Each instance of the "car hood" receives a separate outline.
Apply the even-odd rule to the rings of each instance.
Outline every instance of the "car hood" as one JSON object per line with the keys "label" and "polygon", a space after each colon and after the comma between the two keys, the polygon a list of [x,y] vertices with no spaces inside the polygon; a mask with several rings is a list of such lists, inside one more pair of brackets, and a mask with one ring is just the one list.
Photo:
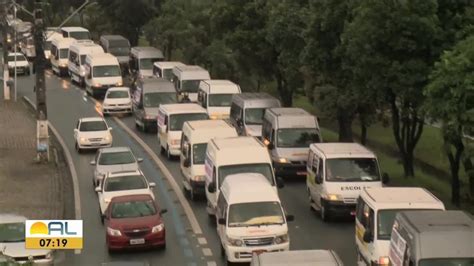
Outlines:
{"label": "car hood", "polygon": [[140,70],[140,75],[142,75],[144,77],[152,77],[153,75],[153,71],[151,69],[143,70],[144,69]]}
{"label": "car hood", "polygon": [[123,218],[119,219],[115,218],[112,218],[109,223],[109,226],[115,229],[126,230],[130,230],[144,228],[151,228],[163,222],[162,221],[160,217],[157,213],[156,215],[142,217],[130,218]]}
{"label": "car hood", "polygon": [[284,234],[288,233],[287,223],[282,225],[278,225],[258,226],[260,227],[255,226],[247,227],[227,227],[227,233],[229,237],[236,238],[250,238],[269,237],[273,237]]}
{"label": "car hood", "polygon": [[262,126],[260,125],[246,125],[245,127],[248,133],[247,135],[258,137],[260,137],[262,134]]}
{"label": "car hood", "polygon": [[104,100],[104,104],[127,104],[131,103],[131,99],[129,98],[116,98],[112,99],[108,98]]}
{"label": "car hood", "polygon": [[308,157],[309,147],[307,148],[278,148],[278,147],[274,150],[276,150],[276,154],[281,158],[285,158],[291,161],[307,161]]}
{"label": "car hood", "polygon": [[4,254],[10,257],[14,257],[14,258],[18,257],[39,256],[47,255],[51,250],[47,249],[26,249],[25,246],[25,242],[16,242],[14,243],[0,243],[0,250],[1,250],[5,249]]}
{"label": "car hood", "polygon": [[138,170],[138,168],[139,168],[137,163],[130,163],[132,164],[128,164],[110,165],[97,165],[96,171],[99,173],[103,173],[104,174],[108,172],[130,171],[132,171]]}
{"label": "car hood", "polygon": [[103,138],[108,134],[108,130],[104,130],[106,131],[97,131],[83,132],[79,132],[79,137],[92,138],[99,138],[99,137]]}
{"label": "car hood", "polygon": [[[28,66],[30,64],[26,61],[17,61],[16,64],[17,68],[18,67]],[[14,61],[10,61],[9,63],[8,61],[8,66],[13,67],[15,66],[15,62]]]}
{"label": "car hood", "polygon": [[157,116],[159,111],[159,108],[157,107],[146,107],[144,108],[145,112],[146,115]]}
{"label": "car hood", "polygon": [[128,65],[129,57],[127,56],[119,56],[115,57],[117,58],[120,64],[124,64],[127,63]]}
{"label": "car hood", "polygon": [[120,76],[111,76],[107,77],[95,77],[93,78],[94,82],[93,82],[94,84],[98,83],[102,85],[113,85],[122,84],[122,77]]}

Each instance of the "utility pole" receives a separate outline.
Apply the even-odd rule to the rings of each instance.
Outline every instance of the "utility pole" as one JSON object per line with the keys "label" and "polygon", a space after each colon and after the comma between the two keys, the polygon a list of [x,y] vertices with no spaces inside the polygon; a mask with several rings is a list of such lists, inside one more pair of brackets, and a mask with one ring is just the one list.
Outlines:
{"label": "utility pole", "polygon": [[35,0],[34,12],[34,34],[36,57],[34,62],[34,66],[36,74],[36,81],[35,88],[36,94],[37,128],[37,160],[40,162],[45,162],[49,161],[49,137],[47,115],[47,113],[45,79],[45,70],[46,60],[44,54],[44,24],[43,19],[42,4],[40,0]]}
{"label": "utility pole", "polygon": [[4,100],[10,100],[10,89],[8,85],[7,86],[7,82],[9,79],[9,72],[7,63],[8,61],[8,46],[7,35],[8,31],[7,16],[7,0],[0,0],[0,19],[2,35],[3,57],[3,73],[0,73],[3,76]]}

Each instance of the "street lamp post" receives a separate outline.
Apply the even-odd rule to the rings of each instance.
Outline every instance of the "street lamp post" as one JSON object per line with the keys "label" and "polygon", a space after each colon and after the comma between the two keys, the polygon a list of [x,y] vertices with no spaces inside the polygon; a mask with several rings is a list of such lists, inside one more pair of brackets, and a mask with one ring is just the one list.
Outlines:
{"label": "street lamp post", "polygon": [[[18,25],[19,24],[15,24],[14,35],[14,52],[15,56],[14,65],[14,100],[16,103],[17,99],[17,35]],[[17,17],[17,10],[16,5],[13,6],[14,10],[14,19],[15,23],[16,23]]]}

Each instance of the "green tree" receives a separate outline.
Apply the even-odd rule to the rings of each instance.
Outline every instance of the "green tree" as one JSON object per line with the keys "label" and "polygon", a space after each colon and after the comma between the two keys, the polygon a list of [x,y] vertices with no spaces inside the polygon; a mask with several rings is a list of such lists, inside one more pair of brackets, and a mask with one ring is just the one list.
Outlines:
{"label": "green tree", "polygon": [[[465,151],[468,146],[464,137],[464,132],[472,130],[474,121],[468,112],[473,110],[474,106],[473,98],[474,94],[474,35],[460,42],[450,51],[445,52],[431,74],[430,83],[424,91],[426,98],[424,106],[431,118],[438,120],[442,123],[442,132],[447,156],[449,161],[452,178],[452,202],[458,206],[460,203],[460,189],[459,172],[461,160],[467,155]],[[466,159],[471,160],[470,156]]]}
{"label": "green tree", "polygon": [[[352,71],[356,79],[364,82],[367,89],[376,91],[380,90],[389,108],[391,115],[393,133],[403,162],[405,176],[414,176],[413,156],[415,148],[422,134],[425,119],[420,109],[424,99],[422,91],[426,85],[432,66],[438,55],[439,49],[435,42],[441,29],[437,14],[438,8],[436,0],[397,1],[387,0],[362,0],[360,5],[354,10],[354,20],[347,25],[345,38],[347,43],[346,56],[350,57],[353,63]],[[374,95],[380,95],[379,91]]]}

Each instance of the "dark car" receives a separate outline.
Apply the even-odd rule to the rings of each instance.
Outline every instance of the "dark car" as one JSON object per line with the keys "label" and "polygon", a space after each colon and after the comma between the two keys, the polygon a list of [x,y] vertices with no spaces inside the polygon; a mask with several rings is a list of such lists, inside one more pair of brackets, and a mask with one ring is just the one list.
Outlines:
{"label": "dark car", "polygon": [[144,195],[132,195],[113,197],[107,209],[104,214],[106,229],[106,241],[109,252],[126,249],[157,248],[165,249],[166,245],[165,228],[161,215],[168,210],[160,208],[150,195],[142,194]]}

